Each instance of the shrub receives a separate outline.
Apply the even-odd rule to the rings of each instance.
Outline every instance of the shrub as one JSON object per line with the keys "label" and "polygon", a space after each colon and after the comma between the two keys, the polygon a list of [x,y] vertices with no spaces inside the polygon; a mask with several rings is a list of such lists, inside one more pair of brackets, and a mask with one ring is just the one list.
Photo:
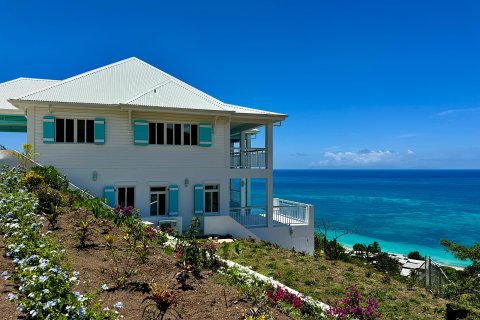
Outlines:
{"label": "shrub", "polygon": [[148,318],[146,319],[158,319],[162,320],[169,309],[175,304],[176,300],[176,296],[174,292],[170,291],[167,284],[162,288],[158,288],[156,283],[152,282],[149,286],[149,293],[150,295],[143,300],[142,303],[149,300],[153,301],[153,304],[147,305],[144,309],[142,316],[143,319],[146,315]]}
{"label": "shrub", "polygon": [[82,213],[80,214],[80,218],[76,224],[75,227],[75,237],[78,239],[79,243],[79,248],[83,249],[87,247],[88,246],[88,242],[91,241],[91,238],[93,230],[93,222],[89,217],[88,212],[84,209]]}
{"label": "shrub", "polygon": [[31,167],[31,171],[36,173],[44,178],[44,182],[54,189],[59,190],[64,190],[68,189],[69,183],[66,177],[59,172],[55,167],[51,166],[44,166],[46,167],[39,166]]}
{"label": "shrub", "polygon": [[136,245],[135,239],[126,232],[118,242],[112,234],[105,235],[105,240],[109,259],[111,266],[108,270],[109,276],[117,288],[125,288],[131,278],[137,274],[139,265],[139,262],[137,258]]}
{"label": "shrub", "polygon": [[361,243],[355,243],[353,247],[353,251],[355,252],[355,255],[360,256],[362,257],[366,255],[367,250],[367,246],[365,244]]}
{"label": "shrub", "polygon": [[400,274],[402,265],[401,264],[398,260],[390,256],[386,253],[380,253],[376,255],[375,260],[374,267],[378,270],[382,272],[388,272],[389,274],[398,275]]}
{"label": "shrub", "polygon": [[41,184],[36,191],[39,203],[37,211],[43,214],[49,222],[49,227],[54,230],[58,221],[59,216],[63,213],[63,207],[65,203],[65,199],[62,193],[46,184]]}
{"label": "shrub", "polygon": [[411,251],[413,252],[409,252],[407,256],[409,259],[424,260],[425,258],[421,255],[419,251]]}
{"label": "shrub", "polygon": [[380,318],[380,314],[378,310],[378,302],[374,298],[370,297],[364,300],[361,296],[358,290],[354,284],[347,293],[345,298],[340,301],[336,301],[332,307],[326,311],[326,315],[327,319],[347,319],[370,320]]}
{"label": "shrub", "polygon": [[33,191],[34,190],[40,185],[44,182],[44,180],[43,176],[42,176],[37,173],[33,171],[28,171],[22,179],[23,184],[26,186],[29,191]]}
{"label": "shrub", "polygon": [[337,260],[344,259],[346,258],[345,249],[343,246],[338,243],[335,239],[330,241],[325,238],[324,241],[324,252],[328,259],[333,260]]}

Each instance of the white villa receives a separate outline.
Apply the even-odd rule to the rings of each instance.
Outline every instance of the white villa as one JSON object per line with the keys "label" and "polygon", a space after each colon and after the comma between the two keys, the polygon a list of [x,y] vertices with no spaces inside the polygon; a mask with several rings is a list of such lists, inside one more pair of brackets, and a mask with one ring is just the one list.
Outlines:
{"label": "white villa", "polygon": [[[0,84],[0,131],[27,132],[27,141],[39,155],[35,160],[41,164],[55,166],[74,184],[98,197],[106,199],[109,205],[131,205],[139,209],[142,218],[155,224],[175,226],[180,232],[189,225],[194,214],[201,217],[201,226],[205,234],[226,235],[243,238],[250,237],[273,242],[287,248],[313,253],[313,206],[273,197],[273,127],[285,119],[286,115],[224,103],[154,67],[136,58],[129,58],[61,81],[21,78]],[[254,140],[260,130],[266,138]]]}

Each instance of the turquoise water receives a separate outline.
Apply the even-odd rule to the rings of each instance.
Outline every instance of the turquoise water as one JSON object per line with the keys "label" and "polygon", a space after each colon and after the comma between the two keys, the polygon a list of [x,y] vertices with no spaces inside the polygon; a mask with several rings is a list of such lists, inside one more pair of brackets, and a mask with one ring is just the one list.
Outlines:
{"label": "turquoise water", "polygon": [[439,241],[444,238],[466,245],[471,245],[476,242],[480,242],[480,170],[274,170],[274,196],[286,199],[313,204],[315,208],[315,223],[320,224],[323,219],[337,226],[357,229],[357,233],[344,236],[338,240],[343,244],[351,247],[355,242],[370,243],[377,240],[384,251],[406,254],[417,249],[422,255],[426,255],[441,263],[457,266],[465,266],[469,263],[457,260],[450,254],[445,252]]}

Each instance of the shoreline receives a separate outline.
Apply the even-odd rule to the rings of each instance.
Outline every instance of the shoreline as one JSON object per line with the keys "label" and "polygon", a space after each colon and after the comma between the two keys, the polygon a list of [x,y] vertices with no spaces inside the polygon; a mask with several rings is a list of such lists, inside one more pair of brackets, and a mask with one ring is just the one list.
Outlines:
{"label": "shoreline", "polygon": [[[407,263],[414,261],[412,262],[420,262],[420,261],[424,264],[425,260],[410,259],[405,254],[387,251],[381,251],[384,252],[388,254],[397,258],[402,265],[403,268]],[[463,271],[465,267],[461,267],[439,262],[434,259],[431,259],[432,263],[437,264],[435,265],[442,266],[452,268],[458,271]],[[344,244],[340,242],[337,242],[343,247],[349,251],[349,253],[354,252],[353,247]]]}

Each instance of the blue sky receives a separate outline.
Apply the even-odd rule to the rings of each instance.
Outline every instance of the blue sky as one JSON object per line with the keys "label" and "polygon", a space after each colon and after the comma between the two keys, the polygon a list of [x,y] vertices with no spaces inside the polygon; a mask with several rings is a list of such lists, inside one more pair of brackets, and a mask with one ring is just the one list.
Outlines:
{"label": "blue sky", "polygon": [[[480,29],[480,3],[476,1],[245,1],[238,2],[212,1],[85,1],[0,1],[0,83],[22,76],[55,79],[62,79],[127,57],[136,56],[226,102],[285,113],[290,116],[275,132],[275,168],[480,168]],[[17,148],[25,139],[24,135],[0,134],[0,144]]]}

